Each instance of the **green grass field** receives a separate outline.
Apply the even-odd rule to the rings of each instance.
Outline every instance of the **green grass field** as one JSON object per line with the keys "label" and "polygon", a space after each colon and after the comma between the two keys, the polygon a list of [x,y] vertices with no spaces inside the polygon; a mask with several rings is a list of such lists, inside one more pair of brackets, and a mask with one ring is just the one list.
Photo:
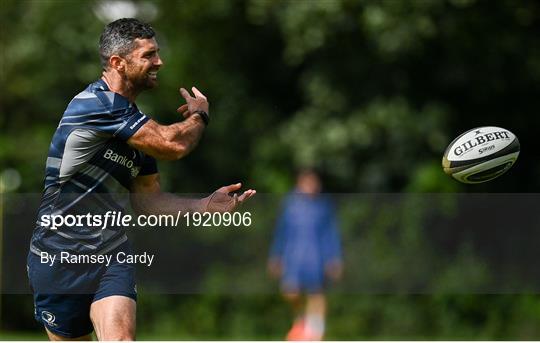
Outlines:
{"label": "green grass field", "polygon": [[[45,333],[37,332],[0,332],[0,341],[46,341],[48,340]],[[162,341],[171,340],[186,340],[197,339],[192,337],[181,337],[170,335],[157,336],[153,334],[148,335],[142,334],[137,337],[138,340],[164,340]]]}
{"label": "green grass field", "polygon": [[[44,332],[31,332],[11,331],[6,332],[0,332],[0,341],[46,341],[48,340]],[[176,340],[206,340],[209,338],[207,337],[183,336],[171,334],[141,333],[137,335],[137,340],[175,341]],[[223,338],[215,337],[212,339],[221,340],[227,340],[232,339],[237,340],[256,340],[258,338],[247,337]],[[263,337],[259,337],[258,339],[262,340],[275,339],[280,339],[275,337],[273,338]],[[93,340],[97,340],[95,336]]]}
{"label": "green grass field", "polygon": [[31,332],[0,332],[0,340],[5,341],[36,341],[47,340],[47,336],[43,333]]}

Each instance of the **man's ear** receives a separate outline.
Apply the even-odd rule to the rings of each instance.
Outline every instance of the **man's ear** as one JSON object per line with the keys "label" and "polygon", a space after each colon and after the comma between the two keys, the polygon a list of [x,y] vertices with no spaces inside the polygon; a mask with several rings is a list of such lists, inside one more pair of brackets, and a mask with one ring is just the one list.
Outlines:
{"label": "man's ear", "polygon": [[126,60],[123,58],[117,55],[112,55],[109,59],[109,64],[111,68],[121,72],[125,71],[126,65]]}

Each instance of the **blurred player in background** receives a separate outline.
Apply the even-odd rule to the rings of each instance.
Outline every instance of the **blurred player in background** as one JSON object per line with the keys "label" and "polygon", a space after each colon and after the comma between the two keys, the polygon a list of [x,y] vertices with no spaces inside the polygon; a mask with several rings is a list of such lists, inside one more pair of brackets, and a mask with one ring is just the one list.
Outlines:
{"label": "blurred player in background", "polygon": [[320,194],[322,185],[318,174],[312,170],[303,170],[298,175],[295,190],[287,196],[277,226],[268,264],[268,270],[272,277],[281,278],[281,289],[286,300],[291,304],[295,318],[291,329],[287,335],[287,340],[320,340],[324,337],[325,327],[326,299],[324,294],[325,282],[328,278],[336,281],[342,277],[342,257],[340,240],[335,212],[330,199]]}

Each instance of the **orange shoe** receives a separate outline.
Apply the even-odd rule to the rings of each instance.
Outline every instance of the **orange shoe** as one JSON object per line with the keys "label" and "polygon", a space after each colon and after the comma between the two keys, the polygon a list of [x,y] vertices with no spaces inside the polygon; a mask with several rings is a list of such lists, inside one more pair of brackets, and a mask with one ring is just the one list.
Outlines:
{"label": "orange shoe", "polygon": [[301,341],[306,340],[305,337],[304,332],[305,326],[305,322],[303,319],[299,319],[294,322],[292,327],[288,333],[286,337],[287,342],[288,341]]}

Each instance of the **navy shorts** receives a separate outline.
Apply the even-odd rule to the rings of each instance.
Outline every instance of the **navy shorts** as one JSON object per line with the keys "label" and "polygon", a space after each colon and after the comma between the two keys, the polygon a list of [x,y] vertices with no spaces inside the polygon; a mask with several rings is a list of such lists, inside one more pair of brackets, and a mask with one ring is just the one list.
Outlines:
{"label": "navy shorts", "polygon": [[136,300],[135,269],[134,265],[126,263],[121,263],[116,260],[116,253],[121,252],[130,253],[130,243],[126,242],[105,256],[112,256],[108,266],[104,263],[61,263],[57,260],[52,266],[41,262],[40,256],[29,252],[27,266],[29,279],[33,294],[35,311],[34,310],[35,319],[44,325],[50,331],[63,337],[74,338],[90,334],[94,330],[90,317],[90,307],[93,302],[109,296],[116,295],[126,296]]}
{"label": "navy shorts", "polygon": [[314,269],[308,270],[288,270],[285,268],[281,281],[281,288],[283,292],[288,293],[304,292],[310,294],[322,292],[326,285],[323,271]]}

